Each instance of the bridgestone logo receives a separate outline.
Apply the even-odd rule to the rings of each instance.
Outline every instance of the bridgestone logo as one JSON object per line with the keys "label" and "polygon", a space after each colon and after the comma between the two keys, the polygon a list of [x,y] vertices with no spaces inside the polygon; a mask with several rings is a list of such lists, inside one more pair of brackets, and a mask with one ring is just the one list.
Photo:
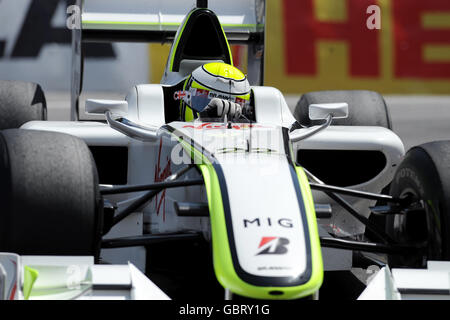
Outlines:
{"label": "bridgestone logo", "polygon": [[258,245],[259,252],[255,255],[276,254],[286,254],[288,251],[287,246],[290,242],[289,239],[280,237],[263,237],[260,242],[259,247]]}
{"label": "bridgestone logo", "polygon": [[396,183],[398,184],[401,178],[402,179],[409,179],[413,181],[421,194],[425,193],[424,192],[424,187],[423,187],[419,178],[416,173],[416,172],[409,168],[402,168],[398,173],[396,179]]}

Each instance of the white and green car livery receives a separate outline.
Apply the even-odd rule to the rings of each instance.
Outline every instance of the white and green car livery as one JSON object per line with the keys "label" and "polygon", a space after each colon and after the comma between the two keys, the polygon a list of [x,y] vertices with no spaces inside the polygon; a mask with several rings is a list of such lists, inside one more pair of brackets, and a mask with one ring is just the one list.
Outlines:
{"label": "white and green car livery", "polygon": [[[240,15],[236,12],[217,16],[211,9],[194,7],[182,20],[175,14],[169,22],[145,22],[145,16],[132,10],[126,14],[88,12],[96,3],[86,0],[82,15],[82,30],[74,30],[74,44],[81,45],[83,40],[121,40],[124,36],[143,41],[147,37],[152,41],[171,35],[173,44],[161,84],[143,84],[132,87],[124,101],[87,100],[86,113],[106,113],[106,121],[70,122],[33,121],[25,124],[22,129],[68,133],[84,140],[89,147],[125,148],[127,160],[124,164],[118,163],[116,169],[126,174],[125,186],[164,182],[188,167],[183,179],[202,179],[204,184],[164,190],[116,224],[103,239],[151,234],[197,233],[212,244],[214,271],[217,279],[224,288],[236,294],[257,299],[294,299],[314,295],[322,285],[324,270],[348,269],[352,265],[347,253],[320,248],[319,232],[327,234],[327,227],[332,226],[343,230],[350,235],[360,233],[358,221],[342,219],[341,210],[333,207],[333,218],[316,219],[315,203],[330,203],[330,199],[310,189],[310,184],[304,170],[297,162],[302,150],[368,150],[383,153],[385,160],[382,170],[357,186],[367,191],[378,192],[391,180],[396,166],[404,154],[403,144],[392,131],[379,127],[330,127],[320,132],[298,125],[279,89],[262,86],[262,74],[256,70],[251,78],[251,115],[236,122],[220,122],[195,119],[189,122],[178,122],[179,104],[173,97],[176,90],[182,90],[184,81],[195,68],[209,62],[234,64],[227,35],[236,43],[250,42],[256,47],[264,43],[264,16],[256,5],[261,1],[233,1],[237,7],[251,8]],[[132,262],[141,269],[145,268],[145,249],[143,245],[102,249],[101,257],[114,263]],[[82,70],[79,50],[74,52],[72,103],[72,119],[78,121]],[[103,196],[115,204],[119,211],[137,199],[131,192]],[[179,208],[206,204],[206,215]],[[348,200],[357,207],[368,207],[371,202],[360,199]],[[249,70],[261,63],[261,55],[256,54],[249,62]],[[107,182],[100,181],[101,188],[108,189]],[[224,5],[210,1],[219,8]],[[336,256],[348,257],[337,261]]]}

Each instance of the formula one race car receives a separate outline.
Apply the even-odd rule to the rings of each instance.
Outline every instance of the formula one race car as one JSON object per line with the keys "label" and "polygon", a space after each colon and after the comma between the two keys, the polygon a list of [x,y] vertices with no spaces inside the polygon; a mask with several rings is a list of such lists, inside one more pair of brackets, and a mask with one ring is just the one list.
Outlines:
{"label": "formula one race car", "polygon": [[[38,85],[4,81],[0,83],[0,197],[2,205],[0,216],[0,252],[12,252],[23,255],[75,255],[94,256],[97,263],[133,263],[172,297],[189,296],[212,297],[211,283],[229,298],[233,295],[261,299],[292,299],[317,296],[326,270],[349,270],[359,261],[392,267],[425,267],[428,260],[450,259],[449,237],[450,233],[450,142],[434,142],[411,149],[406,155],[401,140],[393,131],[386,104],[378,93],[367,91],[323,91],[303,94],[292,113],[279,89],[262,86],[264,58],[264,1],[228,1],[226,11],[221,1],[201,1],[179,22],[179,11],[187,5],[176,2],[158,8],[144,1],[130,1],[114,6],[111,1],[86,1],[82,10],[82,28],[73,31],[72,122],[46,121],[45,96]],[[86,114],[104,114],[106,121],[80,121],[80,99],[83,70],[81,48],[86,41],[123,41],[173,41],[162,84],[144,84],[133,87],[124,101],[88,100],[85,107]],[[210,62],[233,64],[229,42],[249,45],[248,78],[252,84],[250,101],[246,114],[233,121],[198,118],[191,121],[178,121],[180,102],[173,98],[183,89],[184,80],[196,68]],[[383,254],[379,256],[360,255],[360,252]],[[150,8],[159,14],[139,14],[135,12],[149,12]]]}

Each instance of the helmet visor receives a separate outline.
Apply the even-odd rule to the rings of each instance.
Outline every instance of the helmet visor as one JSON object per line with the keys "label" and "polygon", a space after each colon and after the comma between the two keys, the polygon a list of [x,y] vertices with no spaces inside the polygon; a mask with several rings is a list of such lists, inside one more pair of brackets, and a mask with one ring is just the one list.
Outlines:
{"label": "helmet visor", "polygon": [[212,91],[201,89],[192,88],[189,90],[191,94],[190,97],[191,97],[190,101],[187,104],[194,110],[198,112],[200,112],[204,110],[209,103],[213,98],[214,95]]}
{"label": "helmet visor", "polygon": [[193,88],[191,88],[187,91],[179,91],[175,93],[175,100],[183,100],[189,107],[197,112],[202,112],[208,105],[212,99],[217,98],[226,100],[240,104],[243,108],[248,101],[244,99],[231,94],[223,93],[212,90]]}

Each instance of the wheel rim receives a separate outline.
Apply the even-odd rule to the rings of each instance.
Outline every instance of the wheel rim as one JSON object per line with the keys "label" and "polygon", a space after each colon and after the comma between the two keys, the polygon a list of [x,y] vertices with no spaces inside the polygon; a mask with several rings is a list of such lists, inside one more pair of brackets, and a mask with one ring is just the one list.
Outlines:
{"label": "wheel rim", "polygon": [[[427,260],[438,259],[442,259],[442,240],[440,232],[436,227],[439,217],[439,212],[431,200],[425,200],[413,188],[407,188],[400,193],[400,198],[411,196],[418,200],[424,208],[423,212],[412,212],[395,216],[393,224],[395,239],[401,243],[406,244],[421,244],[426,245],[424,249],[419,251],[415,254],[405,254],[394,258],[395,264],[400,264],[401,266],[416,267],[426,267]],[[433,219],[438,220],[433,222]]]}

